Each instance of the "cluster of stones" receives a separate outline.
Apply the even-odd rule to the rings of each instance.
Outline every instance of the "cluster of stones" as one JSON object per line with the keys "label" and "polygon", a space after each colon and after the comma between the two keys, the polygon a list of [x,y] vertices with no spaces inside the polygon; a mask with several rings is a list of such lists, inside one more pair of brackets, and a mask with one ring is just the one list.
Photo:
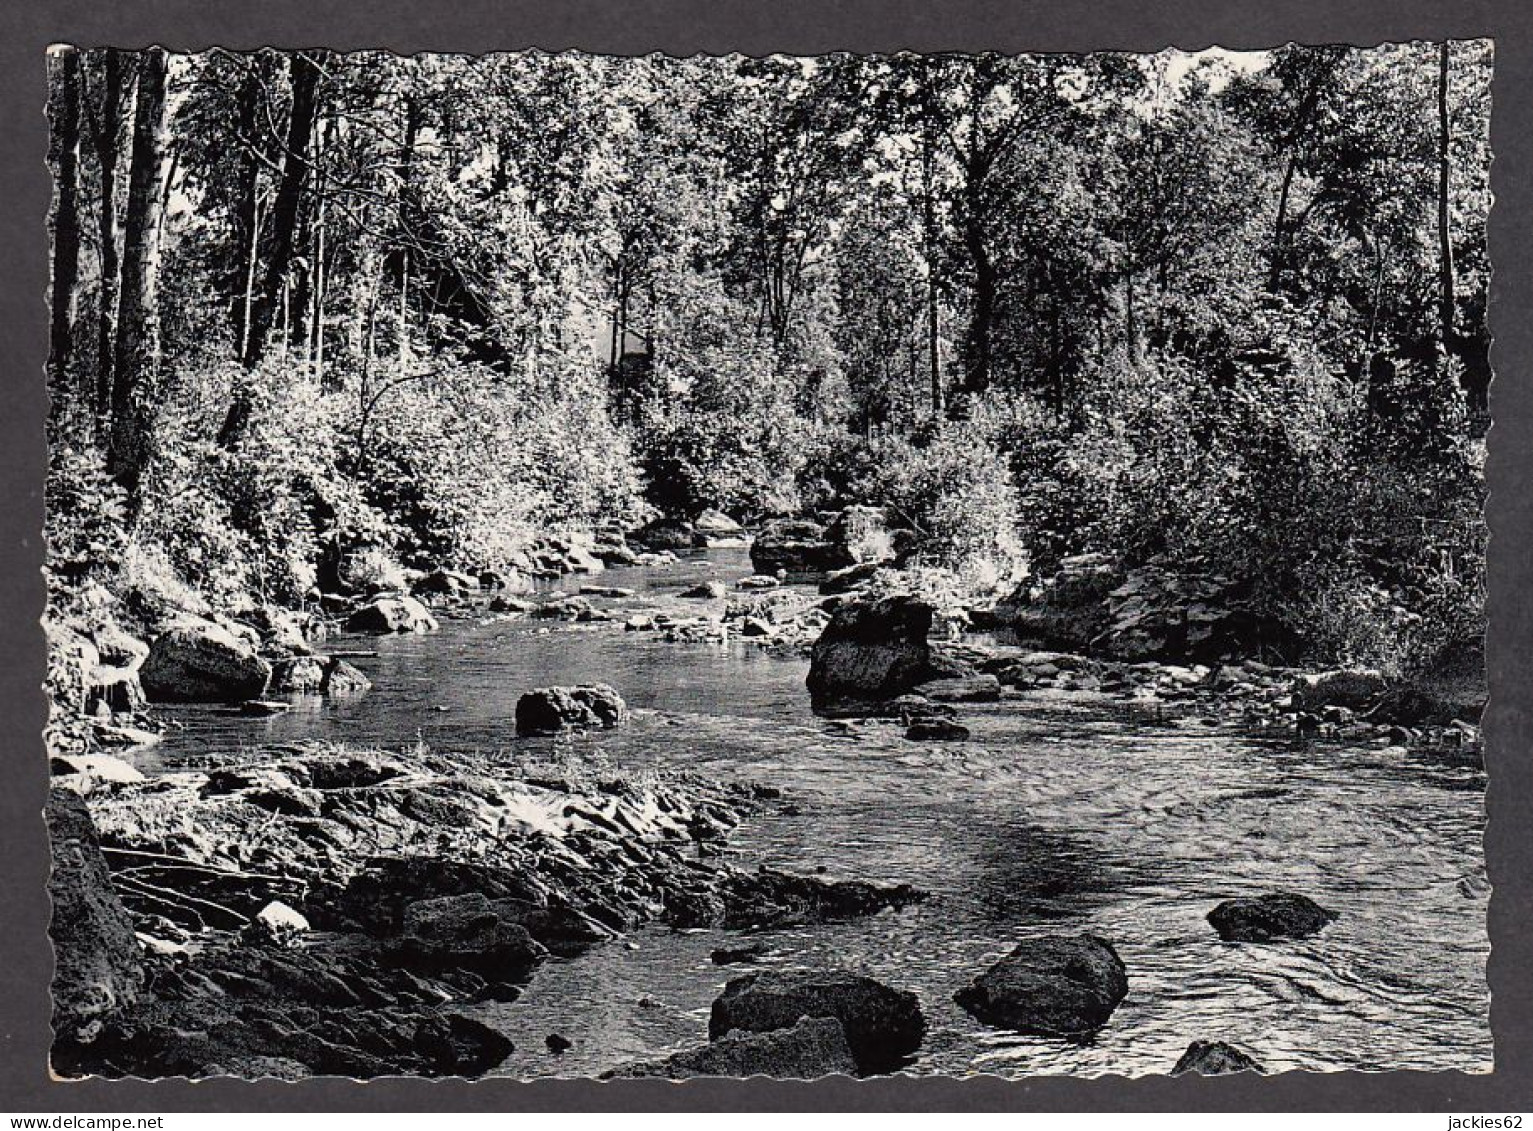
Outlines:
{"label": "cluster of stones", "polygon": [[[632,1064],[608,1074],[619,1077],[656,1076],[678,1079],[708,1075],[812,1078],[835,1074],[862,1076],[899,1071],[920,1051],[928,1027],[918,995],[850,971],[773,969],[731,979],[711,1007],[708,1044],[654,1061]],[[1074,1040],[1088,1038],[1105,1027],[1130,991],[1127,967],[1113,944],[1100,936],[1085,934],[1030,937],[957,991],[952,1000],[984,1025],[1039,1037]],[[1292,892],[1223,901],[1208,914],[1209,922],[1225,941],[1278,943],[1315,935],[1338,915]],[[1227,1042],[1196,1040],[1170,1071],[1220,1074],[1263,1069],[1249,1054]],[[759,948],[714,952],[715,962],[757,961],[763,954]]]}
{"label": "cluster of stones", "polygon": [[770,789],[712,784],[686,775],[632,781],[587,769],[571,775],[567,761],[507,767],[489,756],[337,750],[300,745],[161,776],[103,784],[86,812],[75,793],[56,789],[49,808],[55,855],[53,939],[63,960],[55,987],[56,1069],[67,1074],[142,1075],[479,1074],[505,1059],[511,1044],[462,1012],[475,1000],[512,1000],[549,954],[571,955],[647,923],[748,930],[862,916],[922,898],[913,889],[763,870],[742,872],[702,850],[775,795]]}

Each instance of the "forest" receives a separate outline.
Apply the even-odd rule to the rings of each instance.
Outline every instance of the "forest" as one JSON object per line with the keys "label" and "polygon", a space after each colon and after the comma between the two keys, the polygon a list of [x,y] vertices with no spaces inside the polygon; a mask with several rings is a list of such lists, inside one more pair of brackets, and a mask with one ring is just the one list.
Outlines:
{"label": "forest", "polygon": [[1261,53],[630,58],[532,52],[470,56],[55,48],[49,58],[53,198],[47,566],[54,615],[86,620],[103,605],[141,626],[162,606],[312,608],[327,594],[435,567],[505,569],[542,535],[629,530],[718,510],[749,526],[871,503],[904,530],[902,561],[945,590],[990,601],[1082,554],[1240,579],[1249,600],[1315,658],[1418,674],[1477,650],[1483,623],[1482,469],[1490,377],[1486,298],[1491,44],[1284,47]]}
{"label": "forest", "polygon": [[48,55],[52,206],[46,554],[54,1034],[56,1077],[1036,1075],[1491,1069],[1484,792],[1485,453],[1490,431],[1490,41],[1182,53],[711,57],[54,48]]}

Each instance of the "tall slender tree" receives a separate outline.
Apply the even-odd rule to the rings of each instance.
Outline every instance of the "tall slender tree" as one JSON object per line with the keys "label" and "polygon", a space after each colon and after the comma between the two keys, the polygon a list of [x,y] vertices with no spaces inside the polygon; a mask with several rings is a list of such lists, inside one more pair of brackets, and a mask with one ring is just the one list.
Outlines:
{"label": "tall slender tree", "polygon": [[116,327],[108,468],[127,490],[131,504],[136,507],[141,476],[152,450],[152,430],[161,361],[160,323],[158,305],[162,197],[161,178],[165,147],[165,114],[168,59],[163,49],[151,48],[142,53],[138,63],[124,231],[120,312]]}
{"label": "tall slender tree", "polygon": [[1450,42],[1446,40],[1439,45],[1436,102],[1438,120],[1437,157],[1438,186],[1436,206],[1437,219],[1439,293],[1439,343],[1444,358],[1450,357],[1456,350],[1454,327],[1456,302],[1451,223],[1451,158],[1452,142],[1449,98],[1450,80]]}
{"label": "tall slender tree", "polygon": [[80,132],[80,57],[75,48],[65,47],[51,55],[56,71],[49,108],[52,129],[50,135],[51,163],[56,172],[52,233],[53,245],[49,369],[55,384],[61,384],[70,366],[80,253],[78,152]]}
{"label": "tall slender tree", "polygon": [[103,423],[110,418],[115,373],[117,308],[120,283],[120,263],[117,207],[118,161],[123,109],[124,66],[122,53],[108,47],[100,52],[100,90],[94,104],[92,139],[98,172],[97,215],[98,294],[97,298],[95,415]]}
{"label": "tall slender tree", "polygon": [[[241,344],[241,360],[247,370],[253,370],[265,355],[278,315],[282,315],[284,349],[289,328],[289,276],[298,234],[300,204],[311,169],[310,144],[317,118],[320,66],[305,52],[294,52],[289,61],[291,104],[281,155],[281,175],[271,209],[267,258],[260,288],[253,294]],[[216,440],[219,448],[234,449],[242,438],[252,410],[253,391],[248,377],[238,380]]]}

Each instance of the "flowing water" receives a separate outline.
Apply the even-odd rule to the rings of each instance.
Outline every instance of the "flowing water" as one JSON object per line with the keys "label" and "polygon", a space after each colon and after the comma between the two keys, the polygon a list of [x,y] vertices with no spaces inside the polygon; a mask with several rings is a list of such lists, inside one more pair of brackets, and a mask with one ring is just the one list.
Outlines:
{"label": "flowing water", "polygon": [[[678,767],[781,787],[795,805],[747,822],[730,840],[738,864],[913,884],[933,894],[926,903],[848,923],[754,934],[648,929],[577,958],[548,961],[518,1003],[482,1007],[479,1015],[516,1042],[504,1074],[583,1076],[706,1041],[709,1006],[726,981],[750,968],[712,964],[713,948],[759,941],[771,951],[763,964],[847,966],[918,994],[930,1028],[911,1073],[1164,1073],[1193,1039],[1223,1039],[1245,1046],[1269,1069],[1489,1069],[1483,773],[1377,749],[1277,742],[1206,722],[1158,723],[1105,696],[1053,691],[961,710],[969,743],[911,744],[890,724],[834,724],[812,716],[803,684],[807,664],[744,646],[669,644],[617,624],[571,625],[519,620],[448,623],[438,635],[341,642],[378,655],[354,660],[376,683],[373,692],[346,703],[297,698],[293,712],[264,721],[187,708],[158,755],[168,762],[204,750],[320,737],[362,743],[493,749],[511,744],[517,695],[538,684],[602,681],[618,687],[636,713],[629,726],[575,740],[628,767]],[[1024,1037],[983,1027],[951,1002],[954,991],[1032,934],[1088,930],[1112,940],[1129,970],[1130,994],[1104,1029],[1088,1043]],[[1221,943],[1203,917],[1222,898],[1278,889],[1298,890],[1342,915],[1312,940],[1267,945]],[[743,551],[710,551],[663,569],[610,569],[599,582],[635,589],[634,598],[595,602],[616,609],[704,610],[676,594],[706,577],[731,580],[750,571]],[[561,1058],[547,1052],[543,1038],[556,1031],[575,1043]]]}

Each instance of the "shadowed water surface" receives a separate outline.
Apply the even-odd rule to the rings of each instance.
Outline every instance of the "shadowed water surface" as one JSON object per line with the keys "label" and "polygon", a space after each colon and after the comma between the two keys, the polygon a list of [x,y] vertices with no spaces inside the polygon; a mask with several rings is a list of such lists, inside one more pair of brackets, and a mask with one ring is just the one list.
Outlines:
{"label": "shadowed water surface", "polygon": [[[750,821],[730,838],[738,863],[913,884],[932,893],[929,902],[855,922],[757,934],[773,965],[847,965],[920,995],[930,1033],[909,1070],[916,1073],[1164,1073],[1195,1038],[1243,1044],[1269,1069],[1487,1069],[1491,1061],[1481,772],[1373,750],[1271,743],[1223,726],[1154,723],[1103,697],[1058,691],[962,710],[973,740],[959,744],[910,744],[889,724],[834,725],[813,717],[803,685],[807,664],[747,647],[667,644],[615,624],[579,626],[522,621],[448,623],[439,635],[342,642],[379,653],[355,661],[376,683],[371,694],[338,704],[300,696],[289,715],[258,721],[190,708],[174,714],[183,727],[156,754],[167,765],[206,750],[311,738],[497,749],[513,743],[515,699],[530,686],[598,680],[616,685],[637,713],[626,728],[573,740],[627,767],[672,766],[778,786],[795,807]],[[578,958],[547,962],[520,1001],[479,1010],[518,1046],[502,1071],[513,1076],[587,1075],[705,1041],[709,1005],[727,980],[750,968],[714,966],[710,951],[743,942],[737,933],[649,929]],[[1085,1044],[1024,1037],[983,1027],[952,1004],[952,993],[1030,934],[1085,929],[1111,939],[1128,967],[1131,993],[1102,1032]],[[1267,945],[1221,943],[1203,917],[1220,898],[1282,888],[1306,893],[1342,916],[1313,940]],[[743,551],[715,551],[664,569],[613,569],[598,580],[637,591],[633,598],[595,601],[598,606],[704,612],[710,603],[678,599],[680,590],[710,576],[731,580],[750,571]],[[543,1044],[556,1031],[575,1043],[557,1059]]]}

